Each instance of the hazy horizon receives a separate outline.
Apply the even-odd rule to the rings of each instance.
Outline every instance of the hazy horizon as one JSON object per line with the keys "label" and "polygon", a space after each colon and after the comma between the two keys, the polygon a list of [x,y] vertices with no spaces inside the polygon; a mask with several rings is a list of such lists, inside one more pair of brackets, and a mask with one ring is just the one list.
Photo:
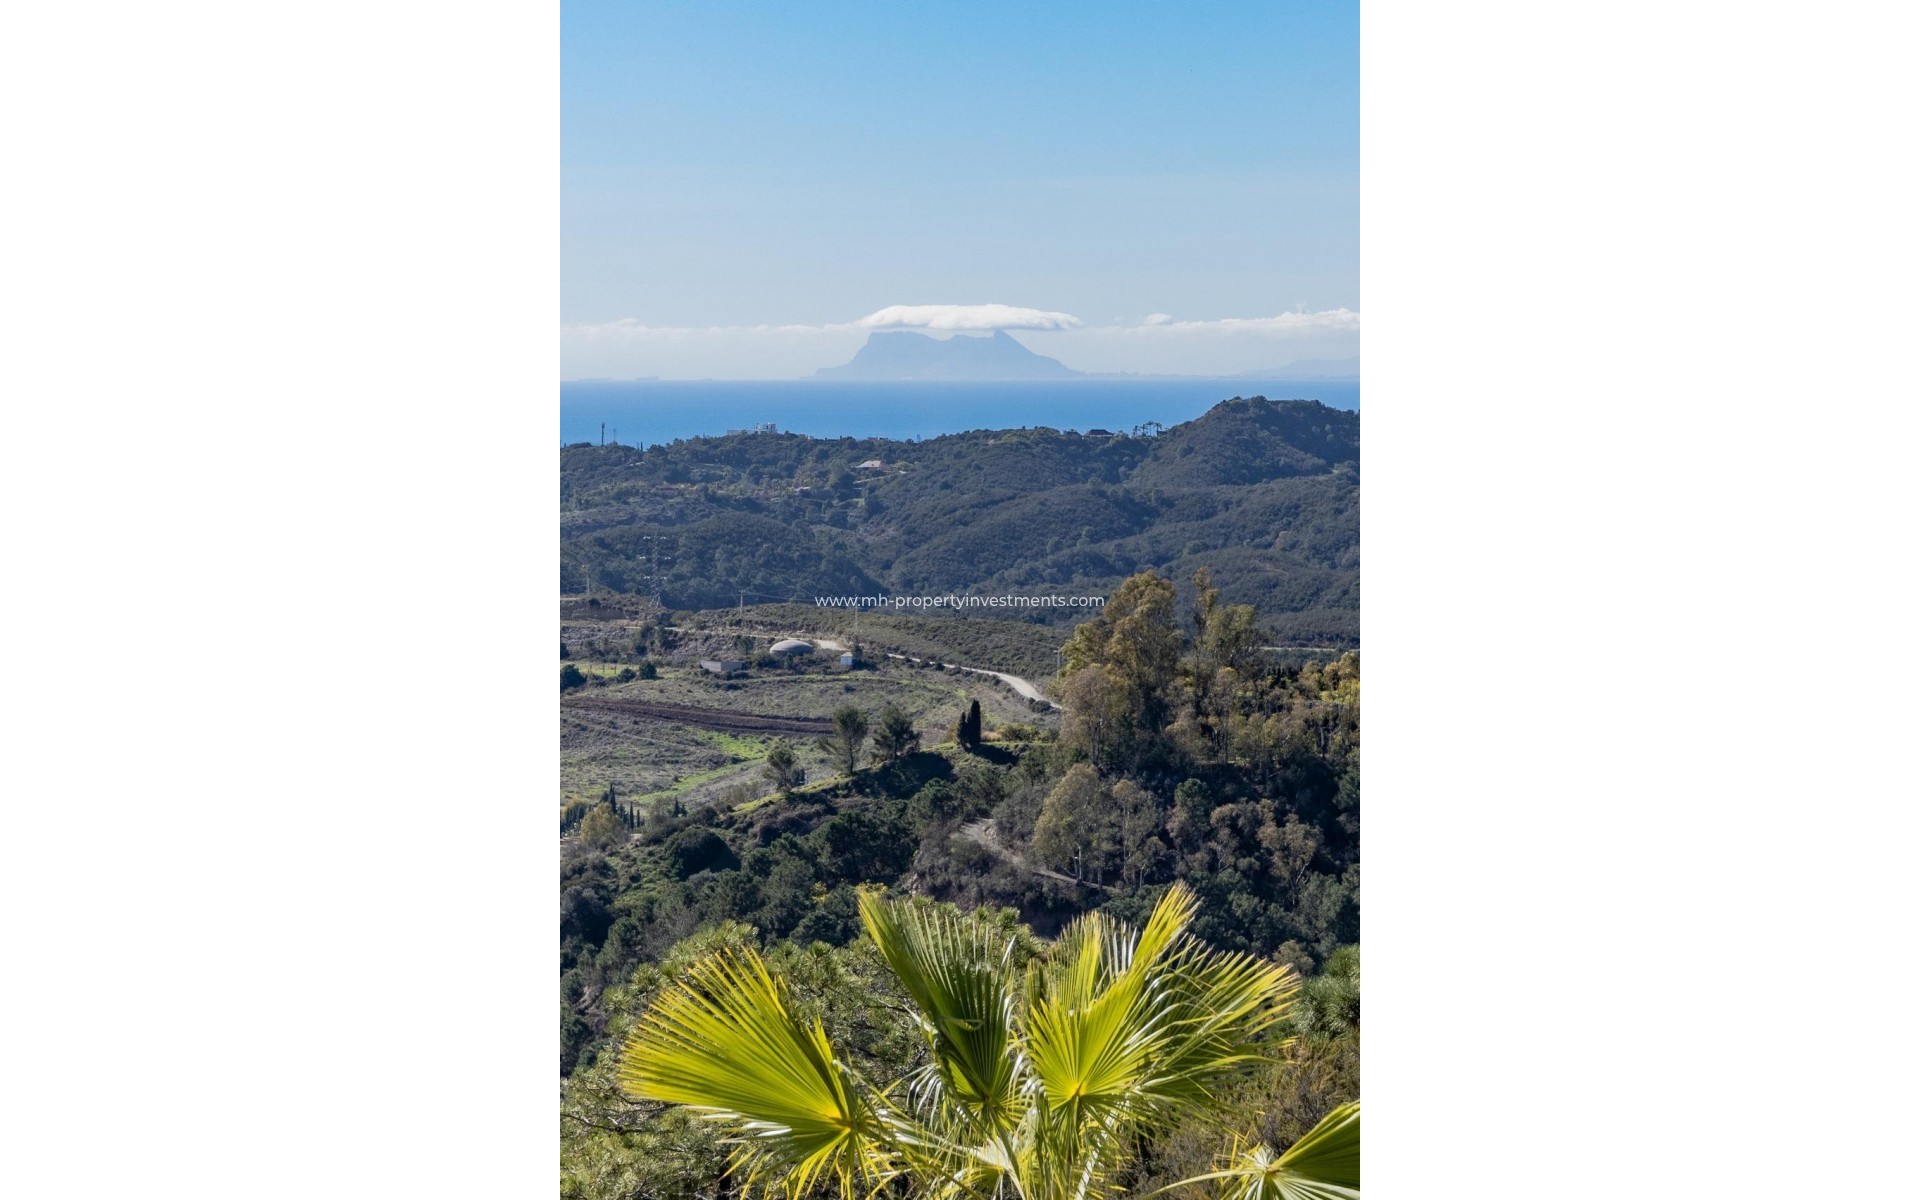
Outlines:
{"label": "hazy horizon", "polygon": [[990,1],[962,7],[869,4],[781,9],[572,3],[563,8],[561,377],[792,380],[849,360],[875,329],[1016,334],[1027,348],[1082,372],[1225,377],[1301,360],[1351,358],[1359,353],[1357,4],[1237,6],[1208,18],[1158,5],[1123,3],[1091,12]]}
{"label": "hazy horizon", "polygon": [[[1060,382],[1094,382],[1131,379],[1202,380],[1263,380],[1284,381],[1320,378],[1328,366],[1354,364],[1351,372],[1335,372],[1333,378],[1358,378],[1359,355],[1354,354],[1301,358],[1240,371],[1218,373],[1087,371],[1081,380],[1065,380]],[[653,373],[634,375],[561,375],[562,383],[621,382],[726,382],[759,383],[801,382],[812,383],[833,382],[810,372],[789,376],[745,376],[739,377],[676,375]],[[928,335],[942,338],[963,337],[987,338],[992,334],[955,334]],[[1007,334],[1033,350],[1027,335]],[[1021,379],[1010,377],[1003,380],[979,379],[972,382],[1025,382]],[[883,382],[942,382],[936,379],[919,380],[902,378]],[[822,363],[822,367],[840,366],[844,363]]]}

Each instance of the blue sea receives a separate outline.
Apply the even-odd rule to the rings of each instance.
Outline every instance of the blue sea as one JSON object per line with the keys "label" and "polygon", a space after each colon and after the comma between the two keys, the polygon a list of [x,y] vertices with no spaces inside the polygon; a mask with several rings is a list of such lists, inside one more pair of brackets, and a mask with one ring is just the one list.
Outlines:
{"label": "blue sea", "polygon": [[629,445],[646,445],[774,423],[779,429],[819,437],[925,438],[971,430],[1041,426],[1080,431],[1096,428],[1122,432],[1151,421],[1168,427],[1193,419],[1221,401],[1236,396],[1316,400],[1339,409],[1359,408],[1358,380],[1311,381],[1216,379],[1166,379],[1162,380],[1078,380],[1031,382],[646,381],[570,381],[561,383],[561,443],[598,442],[603,438]]}

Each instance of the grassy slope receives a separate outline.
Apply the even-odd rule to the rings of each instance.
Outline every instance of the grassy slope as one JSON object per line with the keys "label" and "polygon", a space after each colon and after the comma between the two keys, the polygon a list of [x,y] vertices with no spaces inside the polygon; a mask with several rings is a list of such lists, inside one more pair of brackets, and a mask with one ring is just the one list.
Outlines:
{"label": "grassy slope", "polygon": [[[775,670],[725,682],[691,665],[665,665],[658,678],[588,687],[581,694],[599,698],[628,699],[776,715],[819,717],[850,701],[870,713],[891,702],[913,717],[926,745],[943,742],[956,715],[969,699],[979,698],[989,726],[1018,722],[1048,725],[1058,718],[1036,713],[1007,690],[981,677],[888,664],[871,671],[797,675]],[[768,739],[740,737],[674,722],[565,708],[561,715],[561,802],[597,797],[610,781],[621,796],[638,799],[677,796],[690,805],[710,801],[731,786],[744,783],[757,786]],[[826,755],[804,742],[795,743],[810,778],[822,779],[831,773]],[[587,661],[576,663],[590,675],[611,676],[617,665]]]}

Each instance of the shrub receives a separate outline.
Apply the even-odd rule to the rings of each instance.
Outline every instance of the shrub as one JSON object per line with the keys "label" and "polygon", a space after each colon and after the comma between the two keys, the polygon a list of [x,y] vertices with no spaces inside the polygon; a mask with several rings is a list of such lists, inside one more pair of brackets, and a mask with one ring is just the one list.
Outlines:
{"label": "shrub", "polygon": [[684,880],[704,870],[731,869],[738,866],[738,860],[724,840],[710,829],[696,827],[682,830],[667,840],[663,847],[666,864],[676,878]]}
{"label": "shrub", "polygon": [[608,851],[627,840],[628,832],[625,824],[609,806],[597,805],[581,821],[578,828],[578,835],[583,842]]}
{"label": "shrub", "polygon": [[770,746],[763,767],[764,778],[782,795],[791,793],[797,785],[801,775],[798,766],[798,759],[790,743],[785,739],[776,739]]}

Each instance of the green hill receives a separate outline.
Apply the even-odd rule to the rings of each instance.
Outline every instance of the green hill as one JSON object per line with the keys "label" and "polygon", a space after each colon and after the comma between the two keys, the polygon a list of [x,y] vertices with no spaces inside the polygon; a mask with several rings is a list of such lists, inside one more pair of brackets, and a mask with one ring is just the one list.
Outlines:
{"label": "green hill", "polygon": [[[748,600],[810,602],[815,595],[1018,594],[1103,595],[1134,572],[1155,568],[1183,581],[1206,565],[1227,602],[1252,604],[1281,639],[1351,646],[1358,638],[1358,414],[1307,401],[1270,402],[1258,397],[1226,400],[1199,418],[1153,437],[1089,436],[1043,428],[967,432],[919,442],[754,434],[686,440],[648,448],[576,445],[562,449],[562,592],[602,589],[657,595],[671,608],[705,610]],[[1031,620],[1067,622],[1085,611],[1033,610]]]}

